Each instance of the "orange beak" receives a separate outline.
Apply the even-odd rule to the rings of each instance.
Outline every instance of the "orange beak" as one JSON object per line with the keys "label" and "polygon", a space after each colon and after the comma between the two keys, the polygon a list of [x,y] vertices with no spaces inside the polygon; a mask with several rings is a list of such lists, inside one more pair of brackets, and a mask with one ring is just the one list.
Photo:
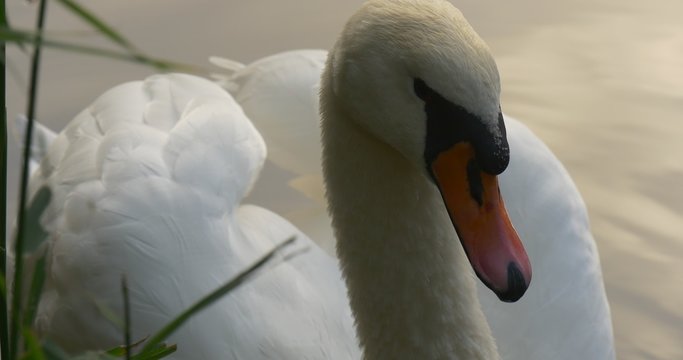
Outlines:
{"label": "orange beak", "polygon": [[451,219],[469,260],[478,277],[503,301],[512,302],[517,301],[525,292],[531,280],[531,265],[520,239],[510,221],[499,190],[497,177],[481,171],[476,161],[473,147],[469,144],[461,142],[440,153],[431,164],[432,173],[440,190]]}

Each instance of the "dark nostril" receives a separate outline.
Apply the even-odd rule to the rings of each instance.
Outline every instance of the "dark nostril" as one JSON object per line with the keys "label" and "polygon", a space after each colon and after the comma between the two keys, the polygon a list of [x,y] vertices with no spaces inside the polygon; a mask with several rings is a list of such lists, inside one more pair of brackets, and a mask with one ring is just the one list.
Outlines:
{"label": "dark nostril", "polygon": [[467,166],[467,178],[469,186],[470,195],[477,203],[480,207],[483,206],[483,191],[484,193],[483,185],[481,177],[481,170],[476,161],[470,160]]}
{"label": "dark nostril", "polygon": [[497,293],[500,300],[506,302],[514,302],[518,300],[523,296],[525,292],[528,287],[521,271],[515,262],[510,262],[508,266],[508,286],[506,291]]}

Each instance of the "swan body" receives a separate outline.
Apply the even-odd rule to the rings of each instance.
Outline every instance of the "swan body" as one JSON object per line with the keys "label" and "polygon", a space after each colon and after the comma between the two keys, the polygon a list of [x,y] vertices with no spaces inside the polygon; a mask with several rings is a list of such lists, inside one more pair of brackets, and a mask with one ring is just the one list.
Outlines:
{"label": "swan body", "polygon": [[[215,62],[228,74],[220,76],[220,83],[230,92],[259,131],[268,145],[268,162],[286,171],[291,175],[283,180],[290,186],[280,188],[279,194],[285,194],[287,200],[275,201],[266,198],[260,201],[292,222],[332,256],[336,256],[335,243],[325,205],[322,175],[320,168],[320,157],[321,153],[318,98],[320,76],[327,57],[327,50],[297,50],[277,54],[260,59],[235,71],[233,67],[225,68],[222,61]],[[257,182],[255,194],[268,193],[272,199],[273,181],[263,184],[266,191],[262,191]]]}
{"label": "swan body", "polygon": [[507,115],[505,119],[512,153],[509,167],[501,176],[500,186],[511,218],[530,256],[534,270],[534,279],[528,291],[521,300],[513,304],[502,303],[483,285],[479,284],[479,298],[503,359],[615,359],[614,344],[610,311],[605,292],[597,248],[590,229],[586,207],[577,189],[566,170],[545,144],[523,124]]}
{"label": "swan body", "polygon": [[[337,264],[286,220],[260,207],[238,205],[253,184],[265,158],[263,142],[244,114],[251,119],[270,145],[282,149],[284,156],[269,154],[270,161],[296,174],[293,186],[318,202],[317,143],[304,142],[318,131],[315,96],[324,53],[308,51],[278,55],[234,71],[223,83],[241,105],[206,81],[183,75],[160,76],[112,89],[79,115],[55,140],[31,182],[32,192],[49,185],[55,196],[42,220],[51,234],[49,275],[37,322],[39,330],[72,351],[120,344],[120,332],[106,321],[98,308],[102,303],[120,313],[119,275],[127,273],[133,302],[134,336],[141,339],[201,296],[217,287],[278,243],[296,234],[298,246],[310,248],[308,252],[265,270],[263,274],[196,317],[170,340],[179,344],[178,358],[238,358],[328,359],[361,358]],[[376,103],[363,102],[363,95],[384,96],[417,120],[424,118],[422,104],[397,71],[406,64],[378,62],[390,50],[381,47],[367,58],[348,55],[357,43],[340,40],[331,54],[322,83],[323,138],[326,180],[340,256],[366,359],[403,358],[504,359],[614,359],[611,326],[595,244],[589,230],[585,207],[572,181],[557,159],[524,125],[509,117],[504,118],[511,155],[507,169],[498,177],[511,219],[529,254],[535,276],[522,300],[504,305],[486,288],[476,282],[438,191],[419,164],[424,138],[420,125],[399,126],[387,134]],[[471,50],[464,51],[468,66],[450,66],[420,53],[413,69],[439,91],[485,118],[497,111],[498,74],[486,48],[459,13],[443,1],[374,1],[365,6],[355,20],[367,20],[368,14],[397,20],[402,16],[450,16]],[[353,75],[339,69],[353,60],[380,66],[366,79],[381,79],[367,93],[351,91]],[[453,89],[449,77],[464,79],[465,89]],[[350,102],[345,90],[362,97],[360,102]],[[349,39],[373,36],[360,32],[345,34]],[[291,88],[283,73],[298,81]],[[390,3],[412,10],[407,14]],[[305,139],[288,149],[304,133]],[[303,217],[291,216],[296,225]]]}

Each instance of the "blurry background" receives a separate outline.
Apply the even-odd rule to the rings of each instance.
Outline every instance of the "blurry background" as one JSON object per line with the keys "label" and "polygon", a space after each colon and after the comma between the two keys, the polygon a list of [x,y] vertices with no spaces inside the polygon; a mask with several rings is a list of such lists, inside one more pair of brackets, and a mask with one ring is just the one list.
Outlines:
{"label": "blurry background", "polygon": [[[602,260],[607,292],[611,303],[618,359],[683,359],[683,158],[683,2],[679,0],[576,0],[569,2],[526,0],[511,2],[484,0],[453,0],[492,49],[502,75],[503,111],[525,122],[541,137],[565,164],[586,199]],[[208,67],[207,57],[219,55],[246,62],[284,50],[306,48],[330,48],[343,25],[362,0],[258,0],[244,1],[196,0],[121,0],[82,2],[152,56]],[[103,91],[124,81],[141,79],[154,71],[142,66],[48,49],[44,54],[39,100],[38,119],[56,132]],[[25,110],[29,56],[12,46],[8,50],[8,119]],[[102,46],[107,43],[53,2],[49,2],[48,31],[67,40]],[[36,5],[17,0],[7,0],[12,26],[25,29],[33,27]],[[19,173],[19,149],[13,138],[10,143],[8,212],[13,223]]]}

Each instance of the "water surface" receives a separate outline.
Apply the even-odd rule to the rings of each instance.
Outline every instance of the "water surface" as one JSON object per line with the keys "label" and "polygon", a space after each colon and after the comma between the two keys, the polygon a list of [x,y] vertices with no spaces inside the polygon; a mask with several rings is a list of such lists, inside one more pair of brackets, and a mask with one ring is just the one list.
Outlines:
{"label": "water surface", "polygon": [[[585,198],[600,251],[612,311],[619,359],[683,359],[683,337],[683,191],[680,184],[683,173],[683,25],[683,3],[679,0],[649,0],[547,2],[536,0],[508,2],[464,0],[455,2],[494,51],[503,78],[503,110],[525,122],[548,144],[568,168]],[[208,56],[218,54],[245,62],[286,49],[330,47],[346,19],[362,1],[266,0],[242,1],[120,0],[87,4],[151,54],[183,62],[204,65]],[[44,123],[57,130],[104,90],[120,82],[143,78],[152,71],[139,66],[47,50],[43,70],[39,115]],[[13,48],[8,52],[13,75],[8,87],[10,117],[23,110],[28,57]],[[104,43],[89,33],[86,27],[50,2],[49,29],[71,39],[75,38],[93,44]],[[27,27],[32,23],[34,7],[17,1],[8,1],[12,24]],[[16,143],[10,143],[10,199],[15,198],[18,165]]]}

